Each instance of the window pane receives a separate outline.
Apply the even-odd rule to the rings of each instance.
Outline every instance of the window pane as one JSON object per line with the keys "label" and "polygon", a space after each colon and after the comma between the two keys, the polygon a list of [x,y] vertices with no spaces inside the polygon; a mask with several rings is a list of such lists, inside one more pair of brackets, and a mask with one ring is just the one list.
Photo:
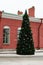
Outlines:
{"label": "window pane", "polygon": [[19,39],[19,35],[21,28],[18,28],[17,38],[18,37]]}
{"label": "window pane", "polygon": [[9,43],[9,29],[3,29],[3,43]]}

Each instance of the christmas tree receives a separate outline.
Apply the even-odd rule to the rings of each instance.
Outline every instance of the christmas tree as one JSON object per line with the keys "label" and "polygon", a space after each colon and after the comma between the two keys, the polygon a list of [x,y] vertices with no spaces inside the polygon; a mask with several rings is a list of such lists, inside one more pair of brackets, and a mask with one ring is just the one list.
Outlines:
{"label": "christmas tree", "polygon": [[35,51],[34,46],[32,35],[32,33],[29,20],[29,16],[27,15],[27,11],[25,11],[25,15],[24,13],[22,24],[20,32],[19,37],[17,44],[17,46],[16,50],[17,54],[22,55],[33,55]]}

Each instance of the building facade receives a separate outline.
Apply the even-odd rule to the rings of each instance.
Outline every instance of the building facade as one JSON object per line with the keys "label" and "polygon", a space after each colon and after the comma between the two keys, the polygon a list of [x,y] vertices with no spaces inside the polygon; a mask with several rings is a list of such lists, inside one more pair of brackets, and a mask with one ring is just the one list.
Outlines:
{"label": "building facade", "polygon": [[[17,43],[17,41],[21,27],[22,21],[22,16],[23,12],[18,11],[18,15],[7,13],[3,11],[0,11],[0,49],[16,49]],[[43,19],[37,18],[36,19],[34,15],[35,11],[35,8],[33,7],[29,9],[28,10],[29,14],[28,12],[30,23],[30,24],[33,36],[34,46],[36,48],[43,48]]]}

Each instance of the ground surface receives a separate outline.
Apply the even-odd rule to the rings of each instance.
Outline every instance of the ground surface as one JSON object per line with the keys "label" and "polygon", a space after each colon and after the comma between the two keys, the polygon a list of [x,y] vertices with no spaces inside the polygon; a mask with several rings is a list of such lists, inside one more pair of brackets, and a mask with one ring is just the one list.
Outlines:
{"label": "ground surface", "polygon": [[35,54],[36,55],[24,55],[26,56],[22,55],[24,56],[20,55],[18,55],[17,56],[16,51],[0,51],[0,65],[43,65],[43,50],[39,50],[37,51],[36,49]]}

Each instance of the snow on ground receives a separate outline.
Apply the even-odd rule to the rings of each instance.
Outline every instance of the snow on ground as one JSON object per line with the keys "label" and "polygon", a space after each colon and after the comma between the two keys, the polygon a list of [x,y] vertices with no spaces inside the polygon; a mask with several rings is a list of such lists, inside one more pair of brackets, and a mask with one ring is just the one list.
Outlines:
{"label": "snow on ground", "polygon": [[0,62],[0,65],[43,65],[43,61],[18,61],[20,62],[15,61],[9,62],[11,61],[2,61],[4,62]]}
{"label": "snow on ground", "polygon": [[31,58],[33,59],[27,58],[0,58],[0,65],[43,65],[43,59],[39,60],[41,58],[37,59],[33,58],[35,59]]}
{"label": "snow on ground", "polygon": [[43,50],[36,50],[35,53],[35,55],[18,55],[17,56],[16,51],[0,51],[0,65],[43,65]]}

